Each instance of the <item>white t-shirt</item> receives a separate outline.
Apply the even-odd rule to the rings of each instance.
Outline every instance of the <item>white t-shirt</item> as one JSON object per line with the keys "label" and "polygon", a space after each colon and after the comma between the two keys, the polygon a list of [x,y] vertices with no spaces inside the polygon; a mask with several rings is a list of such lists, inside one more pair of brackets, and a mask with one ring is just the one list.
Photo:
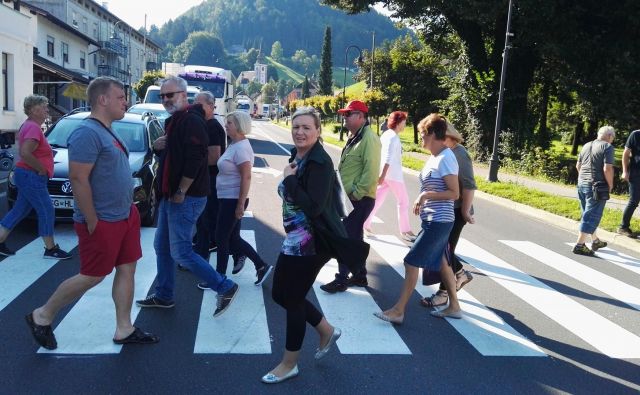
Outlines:
{"label": "white t-shirt", "polygon": [[386,130],[380,138],[381,144],[381,151],[380,174],[385,164],[389,164],[385,179],[401,182],[403,182],[402,161],[401,162],[402,152],[401,140],[395,131],[391,129]]}
{"label": "white t-shirt", "polygon": [[253,166],[254,158],[254,153],[248,139],[244,139],[237,142],[231,143],[226,149],[222,156],[218,160],[217,165],[219,172],[216,178],[217,198],[234,199],[239,199],[241,178],[240,172],[238,166],[243,163],[250,162]]}

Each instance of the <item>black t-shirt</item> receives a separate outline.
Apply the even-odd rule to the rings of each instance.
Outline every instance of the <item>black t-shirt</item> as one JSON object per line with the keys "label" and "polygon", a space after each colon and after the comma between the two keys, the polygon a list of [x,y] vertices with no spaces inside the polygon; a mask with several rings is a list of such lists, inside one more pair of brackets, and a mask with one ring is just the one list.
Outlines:
{"label": "black t-shirt", "polygon": [[[224,153],[226,146],[226,134],[223,128],[218,121],[214,118],[206,121],[207,129],[207,133],[209,141],[208,146],[220,146],[220,156]],[[214,175],[218,175],[218,170],[217,165],[213,165],[209,167],[210,174]]]}
{"label": "black t-shirt", "polygon": [[626,142],[625,147],[631,149],[630,166],[630,178],[636,179],[640,179],[640,130],[636,130],[631,133]]}

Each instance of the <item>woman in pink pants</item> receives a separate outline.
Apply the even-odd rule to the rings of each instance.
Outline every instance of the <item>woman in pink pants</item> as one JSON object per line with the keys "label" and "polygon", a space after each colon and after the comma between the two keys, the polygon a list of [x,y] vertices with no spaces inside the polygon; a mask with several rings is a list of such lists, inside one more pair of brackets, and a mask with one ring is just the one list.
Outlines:
{"label": "woman in pink pants", "polygon": [[364,224],[365,232],[371,234],[371,221],[380,207],[384,202],[389,191],[393,193],[397,202],[399,229],[403,238],[409,241],[414,241],[416,236],[411,230],[409,222],[408,207],[408,197],[403,177],[401,158],[402,158],[402,148],[400,139],[398,134],[404,130],[406,124],[407,112],[396,111],[391,113],[387,121],[388,128],[383,134],[380,139],[382,145],[381,152],[381,172],[379,177],[374,209]]}

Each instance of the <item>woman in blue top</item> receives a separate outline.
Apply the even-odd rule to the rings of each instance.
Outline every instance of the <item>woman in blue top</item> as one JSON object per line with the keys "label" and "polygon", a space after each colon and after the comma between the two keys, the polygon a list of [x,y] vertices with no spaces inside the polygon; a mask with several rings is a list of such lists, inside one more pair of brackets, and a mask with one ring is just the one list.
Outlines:
{"label": "woman in blue top", "polygon": [[432,315],[439,317],[461,318],[461,312],[456,293],[456,279],[452,270],[448,247],[448,238],[454,223],[454,201],[459,197],[458,164],[454,154],[445,144],[447,125],[446,120],[440,114],[431,114],[418,124],[423,147],[429,150],[431,154],[419,176],[421,184],[421,191],[414,203],[413,210],[415,215],[420,215],[422,222],[422,229],[411,249],[404,259],[405,273],[404,284],[399,299],[393,307],[385,311],[374,313],[377,318],[396,324],[403,323],[406,306],[415,288],[420,268],[427,270],[440,271],[444,283],[450,297],[450,302],[447,308],[437,311],[432,311]]}
{"label": "woman in blue top", "polygon": [[312,107],[299,108],[292,117],[292,137],[295,147],[292,151],[290,162],[283,171],[284,178],[277,190],[283,201],[283,223],[286,234],[275,269],[272,294],[273,300],[286,310],[286,341],[283,359],[275,368],[261,378],[263,382],[269,384],[278,383],[298,375],[297,363],[304,336],[307,322],[314,327],[320,337],[319,346],[315,354],[316,360],[324,357],[342,334],[340,329],[331,326],[321,312],[305,298],[323,265],[330,259],[330,253],[317,238],[316,230],[320,226],[346,238],[346,233],[340,219],[334,200],[334,187],[336,179],[333,163],[320,142],[320,117]]}

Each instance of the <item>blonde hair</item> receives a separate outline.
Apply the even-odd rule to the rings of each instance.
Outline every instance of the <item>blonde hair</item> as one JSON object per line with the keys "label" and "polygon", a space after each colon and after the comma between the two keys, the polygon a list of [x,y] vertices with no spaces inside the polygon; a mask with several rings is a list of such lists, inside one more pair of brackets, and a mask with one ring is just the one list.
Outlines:
{"label": "blonde hair", "polygon": [[303,107],[297,109],[291,117],[291,121],[295,120],[297,117],[306,115],[313,117],[316,128],[321,132],[321,120],[319,112],[313,107],[309,106]]}
{"label": "blonde hair", "polygon": [[239,111],[235,111],[227,114],[226,118],[231,119],[240,134],[245,135],[249,134],[251,131],[251,120],[250,116],[245,112]]}

